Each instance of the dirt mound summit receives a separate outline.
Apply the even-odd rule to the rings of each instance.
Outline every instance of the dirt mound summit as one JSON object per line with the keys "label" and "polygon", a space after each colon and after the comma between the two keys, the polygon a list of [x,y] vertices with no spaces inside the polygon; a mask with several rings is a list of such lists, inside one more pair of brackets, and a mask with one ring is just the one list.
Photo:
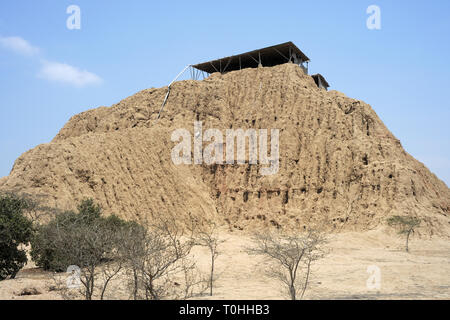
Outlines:
{"label": "dirt mound summit", "polygon": [[[66,209],[72,208],[82,198],[91,197],[101,203],[106,212],[115,213],[130,219],[154,216],[170,212],[182,219],[189,214],[209,217],[228,222],[231,228],[246,229],[262,225],[302,229],[319,222],[332,230],[368,230],[383,224],[389,215],[413,215],[423,218],[421,233],[450,235],[450,189],[421,163],[405,152],[400,143],[384,125],[370,106],[336,91],[327,92],[316,87],[313,79],[292,63],[269,68],[247,69],[222,75],[217,73],[202,81],[181,81],[173,84],[169,98],[159,123],[154,123],[168,88],[144,90],[110,107],[102,107],[84,112],[71,118],[50,144],[40,145],[17,158],[10,176],[0,180],[0,189],[24,192],[41,196],[45,204]],[[234,128],[280,129],[280,160],[278,174],[265,176],[260,174],[258,164],[175,165],[171,159],[171,151],[175,143],[171,141],[172,131],[184,127],[193,134],[193,121],[202,121],[204,129],[215,128],[222,130]]]}

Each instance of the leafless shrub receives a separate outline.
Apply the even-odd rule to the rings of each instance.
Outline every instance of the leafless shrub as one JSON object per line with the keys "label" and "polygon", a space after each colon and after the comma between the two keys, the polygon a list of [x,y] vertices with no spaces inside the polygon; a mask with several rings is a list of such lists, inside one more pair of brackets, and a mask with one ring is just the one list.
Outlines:
{"label": "leafless shrub", "polygon": [[194,241],[195,245],[206,247],[210,253],[210,270],[208,279],[209,293],[211,297],[213,294],[213,287],[214,283],[217,279],[214,273],[215,271],[215,264],[216,260],[220,254],[218,247],[226,241],[220,240],[217,231],[217,227],[215,223],[211,221],[208,221],[199,229],[194,237]]}
{"label": "leafless shrub", "polygon": [[286,235],[279,233],[274,233],[270,232],[258,234],[254,236],[255,246],[247,250],[251,254],[262,255],[270,263],[270,267],[267,271],[268,276],[281,282],[287,290],[289,298],[293,300],[302,299],[308,286],[313,262],[321,258],[323,255],[322,245],[326,242],[324,235],[315,231],[309,231],[305,233],[297,235]]}
{"label": "leafless shrub", "polygon": [[102,281],[100,287],[100,300],[104,300],[105,298],[105,294],[108,286],[113,279],[119,275],[120,271],[124,268],[124,263],[120,256],[118,259],[106,264],[100,268],[101,280]]}
{"label": "leafless shrub", "polygon": [[143,226],[136,223],[130,228],[126,230],[123,238],[127,239],[121,243],[119,247],[124,263],[126,277],[128,281],[128,286],[131,293],[130,298],[134,300],[138,300],[140,287],[140,273],[146,251],[147,229]]}
{"label": "leafless shrub", "polygon": [[[126,257],[130,279],[131,295],[133,299],[158,300],[167,298],[180,299],[185,299],[194,296],[196,287],[200,287],[204,280],[199,277],[195,264],[190,260],[189,255],[194,244],[192,240],[192,234],[185,234],[185,230],[178,225],[174,217],[170,216],[166,218],[160,218],[151,224],[149,228],[142,228],[139,232],[135,232],[132,236],[130,242],[126,244],[128,253]],[[180,284],[174,280],[181,277]]]}
{"label": "leafless shrub", "polygon": [[60,273],[54,272],[51,274],[52,284],[48,288],[48,292],[56,292],[64,300],[73,300],[84,299],[84,292],[78,288],[68,288],[67,283],[68,273]]}
{"label": "leafless shrub", "polygon": [[182,282],[180,283],[176,282],[174,283],[177,289],[175,289],[173,298],[177,300],[184,300],[202,295],[208,288],[209,284],[208,279],[204,277],[198,269],[195,262],[188,258],[181,261],[181,276]]}

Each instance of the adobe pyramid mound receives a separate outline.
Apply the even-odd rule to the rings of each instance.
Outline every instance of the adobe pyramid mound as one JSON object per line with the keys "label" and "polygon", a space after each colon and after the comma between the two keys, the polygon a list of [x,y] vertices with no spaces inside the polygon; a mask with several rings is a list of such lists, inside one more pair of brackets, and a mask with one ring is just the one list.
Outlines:
{"label": "adobe pyramid mound", "polygon": [[[0,189],[41,195],[47,204],[70,209],[81,198],[91,197],[100,202],[106,211],[132,219],[171,213],[183,220],[188,215],[205,216],[228,222],[232,228],[249,229],[264,225],[271,225],[299,229],[319,223],[331,230],[367,230],[383,224],[389,215],[413,215],[424,218],[420,233],[450,235],[450,189],[421,163],[405,152],[400,143],[384,125],[370,106],[336,91],[327,92],[317,87],[312,79],[293,63],[269,68],[247,69],[222,75],[217,73],[202,81],[181,81],[173,84],[170,96],[159,123],[154,122],[168,88],[144,90],[110,107],[102,107],[73,116],[51,143],[41,145],[25,153],[16,161],[10,176],[0,180]],[[233,128],[280,129],[280,168],[277,175],[261,176],[258,165],[174,165],[171,160],[171,133],[180,127],[192,131],[195,120],[202,120],[204,128],[228,129]]]}

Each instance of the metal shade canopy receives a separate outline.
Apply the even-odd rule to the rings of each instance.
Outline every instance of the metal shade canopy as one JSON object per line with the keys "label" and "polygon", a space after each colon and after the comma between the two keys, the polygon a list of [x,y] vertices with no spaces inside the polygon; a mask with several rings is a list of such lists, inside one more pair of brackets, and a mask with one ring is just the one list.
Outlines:
{"label": "metal shade canopy", "polygon": [[310,60],[292,41],[248,52],[241,54],[227,57],[198,64],[191,66],[194,68],[210,74],[215,72],[219,72],[223,73],[236,70],[240,70],[246,68],[256,68],[261,65],[262,66],[269,67],[286,63],[291,61],[297,64],[301,64]]}

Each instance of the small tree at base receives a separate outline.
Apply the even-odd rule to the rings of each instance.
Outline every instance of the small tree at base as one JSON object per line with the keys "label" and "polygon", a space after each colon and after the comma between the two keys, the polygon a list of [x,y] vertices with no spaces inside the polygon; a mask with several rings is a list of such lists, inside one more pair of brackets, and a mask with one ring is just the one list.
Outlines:
{"label": "small tree at base", "polygon": [[409,241],[410,235],[414,233],[416,228],[420,225],[421,221],[420,219],[416,217],[412,217],[400,216],[396,215],[398,216],[394,216],[390,217],[387,221],[389,226],[399,228],[398,234],[402,235],[406,235],[406,244],[405,246],[406,252],[409,252]]}
{"label": "small tree at base", "polygon": [[287,235],[279,233],[273,233],[267,232],[262,234],[258,234],[254,237],[255,247],[248,249],[249,254],[255,254],[264,256],[272,266],[267,271],[268,276],[279,281],[284,285],[291,300],[302,299],[309,283],[312,263],[316,260],[320,259],[323,255],[321,248],[326,241],[325,237],[321,233],[313,231],[309,231],[299,235]]}
{"label": "small tree at base", "polygon": [[[137,232],[133,232],[125,243],[121,250],[125,252],[127,269],[131,275],[131,286],[133,299],[154,300],[160,300],[170,298],[188,298],[184,294],[190,295],[194,292],[192,286],[197,284],[197,280],[193,278],[194,268],[194,264],[190,263],[188,257],[193,246],[193,242],[190,237],[185,235],[183,230],[176,221],[175,217],[169,214],[168,216],[163,216],[155,218],[148,228],[143,228]],[[178,282],[175,286],[173,278],[179,274],[184,274],[189,283],[185,283],[184,289]],[[179,294],[181,290],[183,294]]]}
{"label": "small tree at base", "polygon": [[194,240],[195,245],[202,246],[208,248],[210,255],[211,262],[210,269],[210,273],[208,279],[209,293],[211,297],[213,294],[213,286],[216,279],[214,274],[215,270],[215,264],[216,260],[220,254],[220,251],[218,251],[218,247],[226,241],[220,240],[217,231],[217,227],[214,222],[210,221],[206,221],[206,227],[201,228],[197,233]]}

